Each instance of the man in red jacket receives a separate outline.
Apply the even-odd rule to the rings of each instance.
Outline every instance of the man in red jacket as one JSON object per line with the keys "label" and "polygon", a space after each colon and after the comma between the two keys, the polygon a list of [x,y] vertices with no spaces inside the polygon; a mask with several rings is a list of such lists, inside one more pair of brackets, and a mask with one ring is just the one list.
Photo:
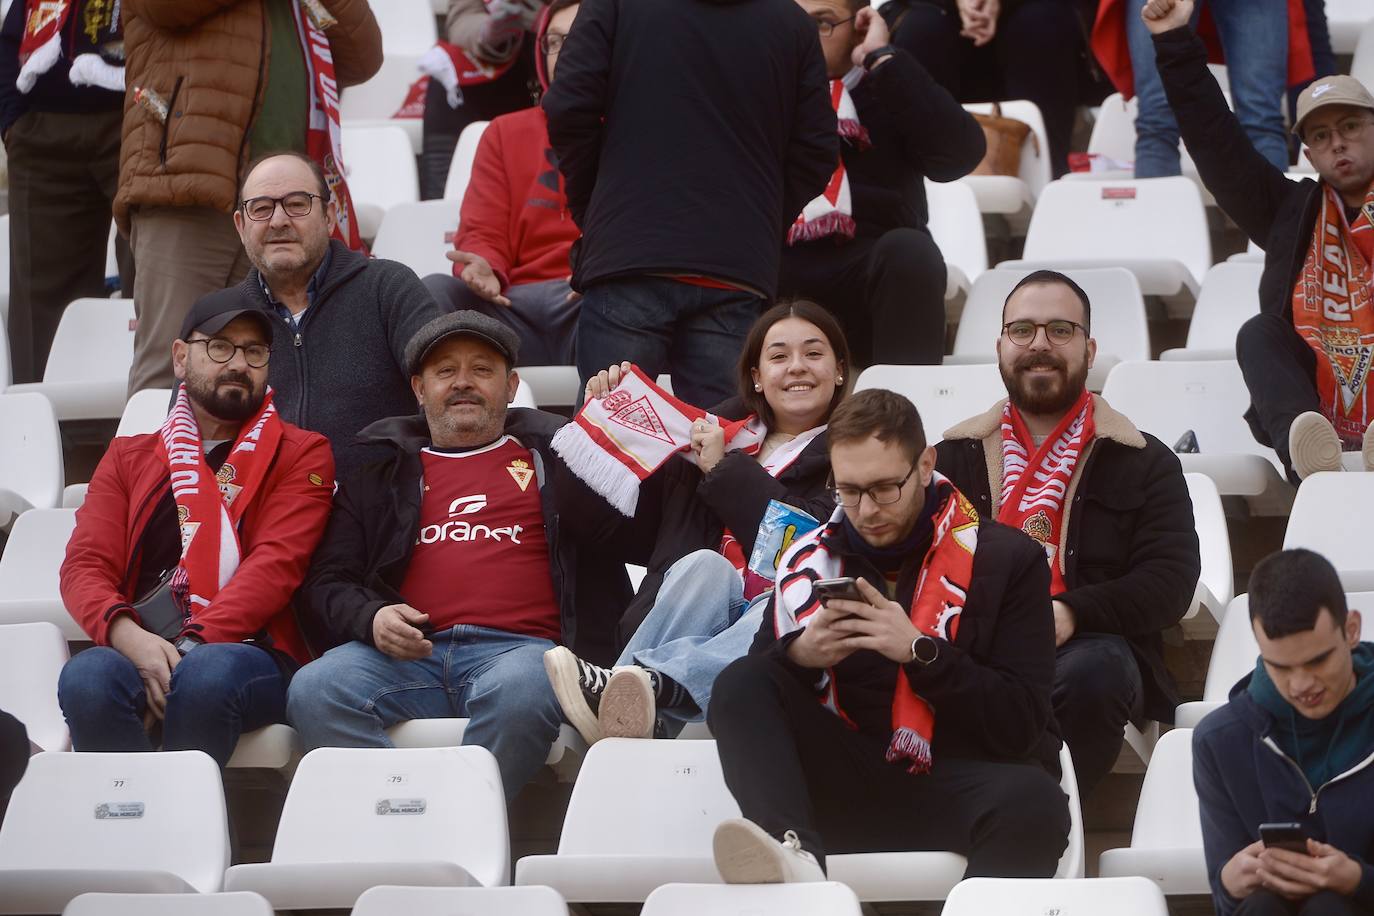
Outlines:
{"label": "man in red jacket", "polygon": [[261,312],[244,306],[235,288],[203,296],[192,309],[172,350],[175,375],[181,382],[175,404],[160,432],[114,439],[94,474],[61,570],[61,591],[66,607],[97,646],[74,657],[61,672],[58,695],[77,751],[150,750],[159,726],[164,749],[200,749],[225,766],[241,732],[284,720],[288,676],[310,657],[288,604],[301,580],[330,513],[334,465],[327,439],[281,420],[266,381],[272,329]]}
{"label": "man in red jacket", "polygon": [[[509,325],[519,335],[522,362],[533,365],[571,365],[578,304],[571,292],[569,254],[580,233],[568,210],[556,159],[550,145],[544,112],[537,106],[495,118],[483,132],[460,213],[459,229],[449,259],[454,262],[453,276],[434,274],[423,280],[440,305],[456,310],[477,310]],[[537,62],[541,84],[546,90],[552,80],[558,55],[576,16],[579,0],[555,0],[541,16],[537,29],[540,56]]]}

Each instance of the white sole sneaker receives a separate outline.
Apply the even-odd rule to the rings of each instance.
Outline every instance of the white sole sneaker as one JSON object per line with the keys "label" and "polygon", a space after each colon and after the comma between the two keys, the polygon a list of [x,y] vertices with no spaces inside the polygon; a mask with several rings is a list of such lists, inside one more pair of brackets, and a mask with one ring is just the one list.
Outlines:
{"label": "white sole sneaker", "polygon": [[1289,452],[1294,472],[1303,480],[1315,472],[1342,471],[1341,441],[1330,422],[1318,412],[1308,411],[1294,419],[1289,432]]}
{"label": "white sole sneaker", "polygon": [[615,669],[602,693],[599,705],[598,720],[599,729],[604,737],[649,738],[653,737],[656,715],[656,705],[649,674],[645,669],[637,666],[627,666]]}
{"label": "white sole sneaker", "polygon": [[786,843],[780,842],[750,820],[739,818],[724,821],[716,828],[713,839],[713,850],[716,867],[725,884],[760,884],[818,882],[828,880],[812,855],[802,850],[793,833],[789,830]]}
{"label": "white sole sneaker", "polygon": [[582,690],[580,676],[580,667],[573,652],[566,647],[559,646],[545,652],[543,663],[552,687],[567,720],[590,746],[604,737],[596,713],[591,709]]}

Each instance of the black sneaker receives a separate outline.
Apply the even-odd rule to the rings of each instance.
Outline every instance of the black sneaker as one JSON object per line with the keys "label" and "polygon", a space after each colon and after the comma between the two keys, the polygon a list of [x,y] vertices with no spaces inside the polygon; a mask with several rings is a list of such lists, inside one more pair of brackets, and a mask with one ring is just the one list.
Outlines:
{"label": "black sneaker", "polygon": [[588,745],[596,743],[604,736],[597,718],[601,695],[612,673],[611,669],[603,668],[580,659],[568,648],[559,646],[544,653],[544,666],[555,694],[569,723],[575,727]]}

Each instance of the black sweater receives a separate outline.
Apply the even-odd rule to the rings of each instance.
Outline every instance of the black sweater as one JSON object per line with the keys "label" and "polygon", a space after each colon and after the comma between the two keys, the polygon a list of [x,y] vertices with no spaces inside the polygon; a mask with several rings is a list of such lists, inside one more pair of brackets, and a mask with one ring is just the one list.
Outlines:
{"label": "black sweater", "polygon": [[772,297],[775,293],[783,234],[803,205],[822,192],[837,165],[838,139],[815,22],[792,0],[585,0],[558,61],[557,78],[543,100],[550,139],[566,182],[568,206],[584,236],[573,250],[573,286],[577,289],[611,278],[666,272],[701,274],[746,285]]}
{"label": "black sweater", "polygon": [[92,42],[82,28],[86,2],[79,0],[74,3],[63,31],[61,41],[62,55],[46,73],[40,75],[29,93],[20,93],[16,86],[20,65],[18,57],[25,28],[26,3],[21,0],[13,0],[0,29],[0,134],[6,133],[16,120],[30,110],[50,112],[71,113],[121,110],[125,101],[123,93],[92,86],[74,87],[68,76],[71,60],[78,54],[101,52],[102,46],[115,44],[123,37],[117,20],[113,29],[98,33],[99,44]]}

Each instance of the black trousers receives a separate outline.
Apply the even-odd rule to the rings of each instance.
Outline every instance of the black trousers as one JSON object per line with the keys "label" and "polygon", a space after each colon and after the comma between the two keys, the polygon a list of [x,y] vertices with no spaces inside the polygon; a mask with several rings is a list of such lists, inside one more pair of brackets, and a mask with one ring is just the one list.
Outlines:
{"label": "black trousers", "polygon": [[1078,96],[1084,37],[1072,0],[1022,0],[1000,16],[992,43],[978,49],[959,33],[962,27],[959,16],[941,5],[920,0],[899,0],[883,10],[890,22],[901,17],[892,36],[893,44],[912,53],[941,85],[962,102],[1028,98],[1037,105],[1044,117],[1054,178],[1065,174]]}
{"label": "black trousers", "polygon": [[1242,900],[1234,912],[1234,916],[1369,916],[1370,911],[1358,905],[1350,898],[1327,890],[1300,901],[1291,901],[1271,891],[1261,889]]}
{"label": "black trousers", "polygon": [[1066,844],[1070,823],[1066,799],[1055,778],[1039,765],[936,757],[931,773],[916,775],[884,759],[888,739],[854,731],[820,704],[815,694],[780,663],[764,655],[748,655],[730,664],[715,681],[707,719],[717,741],[724,777],[744,816],[778,838],[791,829],[824,866],[825,853],[940,850],[957,852],[968,857],[966,876],[1046,877],[1053,875]]}
{"label": "black trousers", "polygon": [[1052,692],[1052,701],[1061,736],[1070,749],[1081,797],[1086,798],[1095,786],[1109,773],[1120,752],[1126,723],[1143,717],[1143,685],[1139,668],[1125,638],[1111,634],[1087,633],[1073,637],[1057,650],[1055,680]]}
{"label": "black trousers", "polygon": [[859,238],[839,244],[827,239],[784,247],[779,278],[779,298],[802,297],[817,301],[838,317],[844,331],[855,363],[861,366],[876,364],[939,364],[943,359],[945,335],[944,297],[947,275],[944,258],[928,231],[899,227],[874,238]]}
{"label": "black trousers", "polygon": [[[1265,313],[1250,318],[1241,326],[1236,343],[1237,358],[1251,398],[1251,407],[1245,416],[1257,441],[1274,448],[1295,484],[1299,481],[1293,472],[1288,443],[1289,429],[1294,419],[1303,412],[1320,410],[1320,398],[1316,383],[1316,354],[1299,335],[1290,321],[1283,316]],[[1199,432],[1200,445],[1205,452],[1206,446]]]}

